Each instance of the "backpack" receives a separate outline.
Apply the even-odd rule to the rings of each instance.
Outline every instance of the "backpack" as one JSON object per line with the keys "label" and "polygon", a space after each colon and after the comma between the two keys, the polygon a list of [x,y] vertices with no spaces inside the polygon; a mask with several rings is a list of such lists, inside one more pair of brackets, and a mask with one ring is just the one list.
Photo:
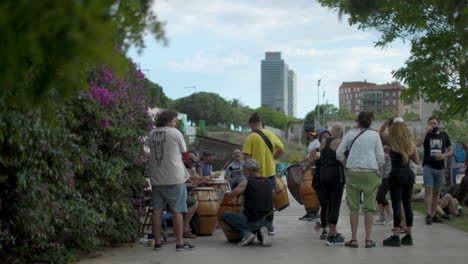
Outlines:
{"label": "backpack", "polygon": [[455,161],[458,163],[464,163],[466,158],[466,153],[460,145],[461,144],[457,144],[455,148]]}

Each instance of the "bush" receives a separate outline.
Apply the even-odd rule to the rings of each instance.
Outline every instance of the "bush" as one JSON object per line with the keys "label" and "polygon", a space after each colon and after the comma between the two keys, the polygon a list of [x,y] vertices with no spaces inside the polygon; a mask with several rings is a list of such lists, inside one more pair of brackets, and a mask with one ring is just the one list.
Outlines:
{"label": "bush", "polygon": [[3,253],[14,256],[23,262],[67,263],[77,258],[70,253],[71,248],[89,251],[108,244],[134,241],[137,235],[139,214],[141,207],[141,191],[144,181],[142,174],[146,157],[143,150],[144,138],[151,127],[151,121],[146,111],[147,107],[143,89],[144,75],[130,62],[125,77],[121,79],[104,66],[100,66],[88,75],[89,91],[83,91],[73,99],[61,99],[51,91],[47,105],[40,105],[34,111],[2,102],[18,95],[13,91],[0,98],[0,143],[2,151],[0,157],[0,248]]}

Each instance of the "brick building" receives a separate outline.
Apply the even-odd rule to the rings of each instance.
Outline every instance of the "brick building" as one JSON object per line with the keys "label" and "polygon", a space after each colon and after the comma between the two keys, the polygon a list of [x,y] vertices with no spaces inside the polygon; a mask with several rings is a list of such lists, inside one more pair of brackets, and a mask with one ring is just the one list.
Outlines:
{"label": "brick building", "polygon": [[400,99],[401,92],[407,88],[403,86],[400,83],[396,82],[379,85],[374,83],[362,82],[344,82],[339,88],[339,98],[340,108],[345,107],[353,113],[357,114],[361,111],[374,109],[378,115],[387,112],[397,112],[403,115],[403,104]]}

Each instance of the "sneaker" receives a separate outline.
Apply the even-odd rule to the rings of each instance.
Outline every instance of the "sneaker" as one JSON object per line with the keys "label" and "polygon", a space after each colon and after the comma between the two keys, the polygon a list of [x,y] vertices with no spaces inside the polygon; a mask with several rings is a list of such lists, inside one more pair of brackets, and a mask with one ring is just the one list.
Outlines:
{"label": "sneaker", "polygon": [[345,243],[345,238],[340,234],[342,233],[337,233],[338,234],[334,236],[336,237],[334,238],[336,246],[337,245],[341,245]]}
{"label": "sneaker", "polygon": [[326,244],[327,246],[331,246],[335,245],[335,236],[328,236],[327,239]]}
{"label": "sneaker", "polygon": [[413,244],[412,236],[409,234],[405,235],[401,240],[401,244],[403,245],[407,245],[412,246]]}
{"label": "sneaker", "polygon": [[248,233],[244,235],[242,239],[238,244],[240,246],[244,246],[248,245],[253,242],[254,238],[255,240],[255,235],[252,233]]}
{"label": "sneaker", "polygon": [[374,224],[377,225],[384,225],[386,220],[385,217],[379,217],[378,219],[374,220]]}
{"label": "sneaker", "polygon": [[269,235],[275,235],[275,231],[274,227],[272,227],[268,229]]}
{"label": "sneaker", "polygon": [[184,244],[181,245],[177,244],[176,247],[176,251],[186,251],[191,250],[195,248],[195,246],[190,244],[189,243],[184,241]]}
{"label": "sneaker", "polygon": [[259,231],[261,238],[262,245],[265,247],[271,247],[271,239],[267,228],[265,227],[261,227]]}
{"label": "sneaker", "polygon": [[425,221],[426,225],[431,225],[432,223],[432,217],[429,215],[428,215],[425,217]]}
{"label": "sneaker", "polygon": [[307,220],[310,221],[320,221],[320,216],[315,214],[314,215],[310,215],[309,219]]}
{"label": "sneaker", "polygon": [[155,243],[154,244],[154,248],[152,249],[156,250],[160,250],[162,247],[162,243],[159,244]]}
{"label": "sneaker", "polygon": [[311,216],[311,215],[307,213],[306,214],[298,219],[298,220],[303,221],[311,221],[309,220]]}
{"label": "sneaker", "polygon": [[393,216],[387,216],[385,219],[384,223],[385,225],[389,225],[393,223]]}
{"label": "sneaker", "polygon": [[396,247],[400,247],[401,245],[400,237],[392,235],[393,236],[391,236],[383,241],[383,246]]}
{"label": "sneaker", "polygon": [[436,216],[432,217],[432,223],[443,223],[441,219]]}
{"label": "sneaker", "polygon": [[320,239],[323,240],[327,238],[328,237],[328,233],[325,229],[324,232],[323,230],[320,236]]}

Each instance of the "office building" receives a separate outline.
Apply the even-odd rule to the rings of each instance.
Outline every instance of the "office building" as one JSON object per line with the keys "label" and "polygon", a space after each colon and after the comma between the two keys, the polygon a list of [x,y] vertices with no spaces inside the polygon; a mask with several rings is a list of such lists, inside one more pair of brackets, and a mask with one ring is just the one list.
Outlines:
{"label": "office building", "polygon": [[296,75],[288,66],[281,57],[281,52],[265,52],[265,58],[261,63],[261,105],[269,107],[271,109],[279,111],[289,116],[295,116],[296,112],[296,102],[297,92]]}

